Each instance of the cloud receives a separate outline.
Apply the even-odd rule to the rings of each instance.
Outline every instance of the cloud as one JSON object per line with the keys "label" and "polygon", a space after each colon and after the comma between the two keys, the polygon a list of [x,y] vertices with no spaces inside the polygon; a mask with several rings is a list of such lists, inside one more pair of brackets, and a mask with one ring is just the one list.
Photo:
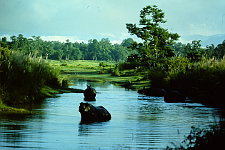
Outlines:
{"label": "cloud", "polygon": [[0,34],[0,38],[6,37],[8,42],[9,40],[10,42],[10,38],[11,36],[7,34],[2,34],[1,36]]}
{"label": "cloud", "polygon": [[223,23],[223,17],[225,5],[225,1],[223,0],[212,1],[210,0],[170,0],[169,4],[167,0],[161,0],[156,2],[157,5],[165,12],[165,16],[168,21],[166,26],[170,29],[172,29],[178,33],[182,35],[198,34],[209,35],[223,33],[225,33],[225,23]]}
{"label": "cloud", "polygon": [[69,40],[71,42],[79,42],[79,43],[83,42],[87,42],[88,41],[78,39],[77,37],[71,36],[41,36],[41,39],[47,41],[53,41],[66,42],[66,40]]}
{"label": "cloud", "polygon": [[198,34],[205,34],[203,35],[212,34],[225,33],[225,14],[224,10],[225,6],[225,0],[219,0],[215,1],[209,0],[164,0],[157,1],[135,0],[64,0],[14,0],[8,1],[4,0],[0,0],[0,32],[4,34],[17,35],[21,33],[24,35],[56,36],[74,36],[80,39],[86,40],[96,38],[98,39],[105,35],[106,36],[113,40],[120,40],[122,37],[121,33],[130,35],[129,34],[126,28],[126,23],[138,23],[140,10],[147,5],[151,5],[155,4],[165,12],[165,18],[168,22],[164,26],[170,31],[181,35]]}
{"label": "cloud", "polygon": [[207,36],[212,35],[219,34],[222,32],[220,31],[219,31],[213,23],[208,24],[204,23],[201,23],[197,24],[191,24],[189,25],[190,35],[196,34],[199,35],[203,35]]}

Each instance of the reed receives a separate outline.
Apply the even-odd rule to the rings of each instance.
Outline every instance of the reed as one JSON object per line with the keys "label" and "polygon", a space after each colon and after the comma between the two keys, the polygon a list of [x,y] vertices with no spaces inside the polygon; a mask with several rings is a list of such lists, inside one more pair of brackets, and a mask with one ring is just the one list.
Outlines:
{"label": "reed", "polygon": [[1,75],[0,81],[1,95],[2,102],[8,105],[13,106],[20,104],[29,103],[34,103],[38,101],[41,96],[41,89],[46,86],[57,87],[62,86],[58,78],[59,76],[59,72],[51,67],[40,57],[36,57],[24,55],[19,52],[11,51],[6,48],[0,48],[0,77]]}
{"label": "reed", "polygon": [[[213,105],[219,105],[224,104],[222,101],[225,97],[223,93],[223,89],[225,88],[225,58],[221,59],[223,60],[207,59],[202,59],[201,61],[192,63],[188,62],[189,63],[184,63],[178,67],[171,68],[166,78],[167,83],[167,87],[170,89],[178,89],[184,91],[182,92],[186,92],[187,96],[200,101],[203,103]],[[178,64],[180,63],[175,63]],[[223,105],[221,106],[224,107]]]}

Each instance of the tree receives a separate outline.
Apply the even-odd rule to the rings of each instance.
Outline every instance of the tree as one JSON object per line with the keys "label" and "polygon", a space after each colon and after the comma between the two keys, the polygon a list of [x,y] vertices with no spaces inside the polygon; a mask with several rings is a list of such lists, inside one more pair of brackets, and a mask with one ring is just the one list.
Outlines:
{"label": "tree", "polygon": [[89,40],[88,43],[87,51],[85,53],[85,59],[88,60],[97,60],[97,52],[99,48],[99,43],[97,39],[92,39],[94,40]]}
{"label": "tree", "polygon": [[187,44],[184,49],[184,56],[188,58],[192,61],[198,61],[202,58],[203,54],[203,49],[201,47],[201,40],[195,40],[193,41],[191,42],[193,43],[187,43]]}
{"label": "tree", "polygon": [[7,37],[2,37],[2,42],[7,42]]}
{"label": "tree", "polygon": [[224,57],[225,53],[225,40],[220,44],[218,44],[214,51],[214,54],[213,55],[218,59],[222,59]]}
{"label": "tree", "polygon": [[206,46],[205,55],[207,58],[212,58],[213,57],[213,53],[215,49],[215,48],[214,44],[210,44],[212,45],[208,45]]}
{"label": "tree", "polygon": [[176,42],[173,46],[175,55],[178,56],[184,56],[184,50],[186,46],[187,45],[180,42],[177,43]]}
{"label": "tree", "polygon": [[129,48],[131,48],[134,42],[135,41],[131,38],[126,38],[128,39],[124,39],[121,44],[123,46]]}
{"label": "tree", "polygon": [[160,25],[167,22],[164,19],[164,14],[161,9],[158,9],[155,5],[153,6],[147,6],[142,9],[140,13],[140,17],[139,26],[135,24],[127,24],[127,28],[129,32],[133,35],[135,35],[143,41],[143,43],[137,43],[137,42],[133,44],[132,49],[133,49],[137,50],[143,60],[143,62],[149,62],[146,65],[149,67],[154,67],[158,65],[159,64],[165,63],[165,58],[173,56],[174,54],[172,46],[174,43],[174,41],[178,40],[179,36],[179,35],[175,33],[175,34],[168,32],[168,30],[161,27]]}
{"label": "tree", "polygon": [[6,37],[2,37],[0,41],[0,47],[7,47],[8,41],[7,43],[7,38]]}
{"label": "tree", "polygon": [[[118,61],[125,60],[128,54],[128,48],[127,48],[121,44],[116,46],[111,43],[109,39],[105,38],[104,38],[99,41],[96,39],[89,40],[89,42],[87,43],[79,43],[77,42],[73,43],[68,40],[70,39],[67,39],[65,43],[64,43],[57,41],[46,41],[42,40],[40,36],[32,36],[31,38],[27,38],[25,37],[21,34],[17,35],[19,36],[13,36],[11,37],[11,41],[7,41],[7,39],[5,38],[1,38],[0,41],[0,46],[4,47],[8,47],[11,50],[16,51],[14,50],[21,51],[23,54],[27,55],[34,56],[40,56],[46,59],[71,60],[77,60],[81,59],[92,60],[100,60],[113,61],[111,60]],[[124,42],[124,44],[129,44],[128,42]]]}
{"label": "tree", "polygon": [[110,51],[112,50],[112,46],[109,39],[107,38],[102,38],[100,42],[99,43],[99,48],[97,52],[97,59],[100,60],[104,60],[108,61],[112,59],[110,55]]}

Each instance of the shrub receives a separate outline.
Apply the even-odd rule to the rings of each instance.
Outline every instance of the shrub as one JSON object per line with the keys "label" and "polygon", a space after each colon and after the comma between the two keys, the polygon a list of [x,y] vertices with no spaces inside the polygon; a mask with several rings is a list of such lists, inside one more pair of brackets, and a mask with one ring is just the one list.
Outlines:
{"label": "shrub", "polygon": [[168,147],[165,149],[170,150],[176,150],[180,149],[187,150],[207,150],[220,149],[224,147],[225,131],[225,122],[223,121],[222,121],[218,124],[216,124],[212,126],[209,128],[202,129],[194,127],[193,126],[190,132],[190,133],[180,145],[175,145],[177,144],[172,143],[174,146],[174,148]]}
{"label": "shrub", "polygon": [[40,96],[40,90],[45,86],[58,87],[61,85],[59,81],[58,80],[59,71],[56,70],[50,67],[42,58],[38,57],[33,57],[24,55],[18,52],[12,51],[10,51],[7,49],[0,48],[0,76],[1,74],[0,83],[0,88],[4,87],[5,91],[9,93],[7,97],[3,97],[2,100],[5,103],[9,105],[13,105],[17,103],[29,103],[36,100],[35,97]]}
{"label": "shrub", "polygon": [[225,59],[218,61],[219,60],[209,59],[204,59],[199,62],[191,63],[187,63],[180,67],[173,67],[176,69],[171,69],[168,74],[167,78],[166,78],[168,86],[171,89],[179,89],[185,91],[189,97],[197,99],[206,104],[220,105],[223,107],[221,99],[225,98],[225,95],[223,94],[223,90],[225,87]]}
{"label": "shrub", "polygon": [[100,61],[99,66],[104,68],[105,66],[106,68],[107,64],[106,62],[101,62]]}
{"label": "shrub", "polygon": [[114,76],[120,76],[119,65],[115,65],[117,66],[112,70],[111,75]]}

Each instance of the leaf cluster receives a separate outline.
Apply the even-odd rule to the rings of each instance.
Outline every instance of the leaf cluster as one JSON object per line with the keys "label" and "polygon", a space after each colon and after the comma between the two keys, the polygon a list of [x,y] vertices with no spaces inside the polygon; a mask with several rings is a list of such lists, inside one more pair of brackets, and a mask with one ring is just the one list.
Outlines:
{"label": "leaf cluster", "polygon": [[164,12],[156,6],[152,6],[147,6],[142,9],[140,13],[140,17],[139,26],[135,24],[127,24],[127,28],[129,32],[133,35],[135,35],[143,41],[140,43],[135,42],[133,45],[132,49],[136,50],[141,57],[145,62],[151,60],[159,60],[158,62],[154,63],[155,65],[161,61],[165,60],[164,57],[170,57],[174,55],[173,49],[172,46],[174,43],[179,37],[179,35],[175,33],[170,33],[168,30],[161,27],[161,24],[166,23],[165,19],[164,21]]}
{"label": "leaf cluster", "polygon": [[39,57],[35,57],[24,55],[19,52],[9,50],[5,48],[0,47],[0,88],[4,90],[7,96],[2,97],[4,103],[8,105],[14,105],[17,103],[30,103],[35,100],[34,97],[40,96],[40,91],[44,86],[57,87],[61,86],[59,79],[59,71],[56,70],[50,67],[43,59]]}

